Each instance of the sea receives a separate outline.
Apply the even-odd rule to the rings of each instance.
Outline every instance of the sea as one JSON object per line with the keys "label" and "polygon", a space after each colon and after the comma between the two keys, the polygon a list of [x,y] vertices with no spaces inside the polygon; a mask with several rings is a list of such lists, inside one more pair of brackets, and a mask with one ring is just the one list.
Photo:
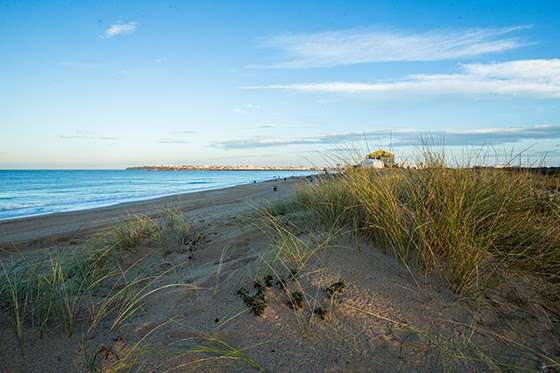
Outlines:
{"label": "sea", "polygon": [[315,173],[310,171],[161,171],[132,170],[0,170],[0,220],[95,208],[127,202],[151,199],[159,197],[221,188],[294,176],[303,176]]}

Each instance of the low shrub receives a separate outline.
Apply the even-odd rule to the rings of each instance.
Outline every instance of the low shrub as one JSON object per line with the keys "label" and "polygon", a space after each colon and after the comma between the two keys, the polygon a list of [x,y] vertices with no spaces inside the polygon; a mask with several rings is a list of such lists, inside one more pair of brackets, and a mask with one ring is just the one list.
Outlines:
{"label": "low shrub", "polygon": [[169,250],[175,249],[185,245],[187,239],[192,230],[192,226],[191,225],[180,211],[173,209],[165,210],[158,228],[157,237],[163,247]]}
{"label": "low shrub", "polygon": [[137,216],[116,227],[113,231],[113,235],[115,239],[115,246],[119,248],[129,250],[135,248],[143,241],[148,238],[154,238],[158,231],[158,227],[151,218],[142,216]]}

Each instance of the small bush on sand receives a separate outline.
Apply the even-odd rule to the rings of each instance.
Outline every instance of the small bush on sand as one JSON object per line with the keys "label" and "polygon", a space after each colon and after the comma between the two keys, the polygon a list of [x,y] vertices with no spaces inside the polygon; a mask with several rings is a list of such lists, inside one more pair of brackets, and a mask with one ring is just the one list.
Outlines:
{"label": "small bush on sand", "polygon": [[185,244],[188,237],[192,230],[192,226],[191,225],[180,211],[173,209],[165,210],[158,228],[158,234],[157,232],[158,239],[163,247],[168,250],[175,249]]}
{"label": "small bush on sand", "polygon": [[115,238],[115,243],[116,247],[129,250],[136,247],[144,240],[148,238],[153,238],[157,232],[157,226],[150,217],[137,216],[132,219],[120,225],[113,230],[113,234]]}

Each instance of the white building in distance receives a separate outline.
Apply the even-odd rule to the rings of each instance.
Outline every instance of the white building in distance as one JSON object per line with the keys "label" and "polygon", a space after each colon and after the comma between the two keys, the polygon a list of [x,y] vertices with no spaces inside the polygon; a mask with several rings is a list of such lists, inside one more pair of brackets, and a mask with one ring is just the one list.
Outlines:
{"label": "white building in distance", "polygon": [[395,165],[394,158],[394,154],[390,152],[381,149],[369,153],[363,161],[361,161],[360,166],[366,168],[373,168],[378,169],[394,167]]}

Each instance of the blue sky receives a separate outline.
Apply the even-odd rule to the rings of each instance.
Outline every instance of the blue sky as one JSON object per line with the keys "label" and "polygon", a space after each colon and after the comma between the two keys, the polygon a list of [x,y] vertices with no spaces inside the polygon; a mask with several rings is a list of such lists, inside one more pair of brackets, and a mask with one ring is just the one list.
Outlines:
{"label": "blue sky", "polygon": [[322,164],[348,146],[391,147],[402,160],[414,153],[421,137],[429,133],[454,154],[476,154],[481,146],[492,154],[530,149],[526,156],[529,161],[545,156],[548,164],[560,164],[560,7],[559,1],[429,1],[421,5],[416,1],[209,1],[0,1],[0,127],[0,168],[113,168],[146,164]]}

